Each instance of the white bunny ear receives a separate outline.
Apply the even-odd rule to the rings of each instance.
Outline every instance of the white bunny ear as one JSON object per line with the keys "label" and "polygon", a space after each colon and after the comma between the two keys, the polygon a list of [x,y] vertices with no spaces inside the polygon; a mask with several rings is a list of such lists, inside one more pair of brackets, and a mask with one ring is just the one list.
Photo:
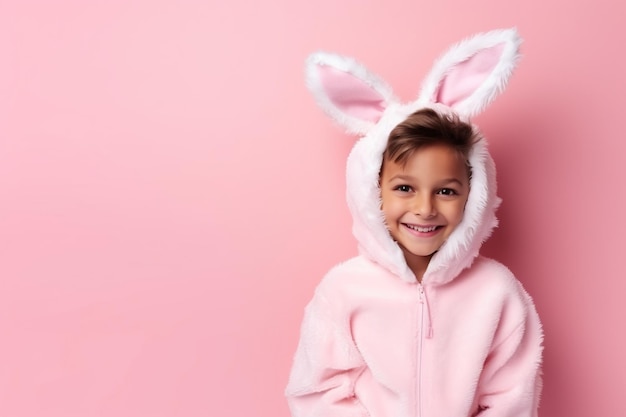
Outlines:
{"label": "white bunny ear", "polygon": [[340,55],[322,52],[311,54],[306,63],[306,70],[307,84],[318,104],[331,118],[344,127],[351,133],[364,135],[377,123],[390,102],[394,100],[391,87],[354,59]]}
{"label": "white bunny ear", "polygon": [[517,63],[519,48],[521,40],[515,29],[505,29],[492,31],[476,35],[455,45],[446,52],[435,64],[424,82],[420,98],[432,103],[441,103],[452,108],[459,114],[470,117],[480,113],[504,88]]}

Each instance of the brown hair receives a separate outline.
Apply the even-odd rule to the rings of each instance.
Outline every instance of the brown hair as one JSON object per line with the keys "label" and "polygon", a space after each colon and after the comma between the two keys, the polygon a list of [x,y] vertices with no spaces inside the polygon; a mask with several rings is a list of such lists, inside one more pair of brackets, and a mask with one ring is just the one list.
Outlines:
{"label": "brown hair", "polygon": [[468,161],[470,149],[477,139],[477,135],[470,124],[462,121],[457,115],[442,115],[431,109],[427,108],[414,112],[390,132],[386,148],[383,154],[383,161],[390,160],[399,164],[405,164],[412,155],[419,149],[426,146],[437,144],[441,144],[449,146],[457,151],[459,155],[463,157],[468,166],[468,176],[471,172]]}

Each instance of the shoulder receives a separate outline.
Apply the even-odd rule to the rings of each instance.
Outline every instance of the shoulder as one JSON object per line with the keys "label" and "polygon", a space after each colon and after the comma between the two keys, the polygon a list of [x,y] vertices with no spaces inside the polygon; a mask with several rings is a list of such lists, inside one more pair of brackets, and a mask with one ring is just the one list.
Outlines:
{"label": "shoulder", "polygon": [[320,287],[339,287],[371,280],[378,280],[385,276],[391,275],[387,271],[375,263],[362,256],[356,256],[335,266],[329,270],[320,283]]}
{"label": "shoulder", "polygon": [[521,337],[525,337],[538,348],[540,352],[543,341],[543,332],[540,318],[538,314],[533,300],[522,284],[506,266],[495,260],[483,257],[478,257],[475,264],[477,272],[486,277],[485,281],[494,308],[493,312],[497,314],[498,319],[493,323],[497,325],[493,344],[497,346],[511,335],[516,335],[521,344]]}
{"label": "shoulder", "polygon": [[468,269],[469,274],[479,274],[490,279],[499,280],[511,280],[515,278],[510,269],[503,264],[493,259],[482,256],[478,256],[472,265]]}
{"label": "shoulder", "polygon": [[533,303],[531,298],[524,288],[522,284],[515,276],[508,267],[495,260],[481,256],[478,256],[472,266],[462,273],[458,278],[468,286],[475,289],[481,296],[499,303],[501,308],[517,310],[519,315],[526,315],[529,308],[533,308]]}
{"label": "shoulder", "polygon": [[523,289],[520,282],[509,268],[503,264],[493,259],[480,256],[478,256],[470,268],[460,275],[467,275],[467,279],[471,279],[471,281],[477,281],[494,289],[507,292],[518,292]]}
{"label": "shoulder", "polygon": [[524,288],[522,284],[506,266],[495,260],[483,257],[478,257],[472,266],[458,276],[458,280],[449,291],[455,293],[454,297],[462,302],[467,302],[471,309],[486,318],[484,322],[490,322],[494,332],[494,344],[497,345],[510,335],[515,334],[519,335],[529,332],[540,345],[542,337],[541,323],[532,299]]}
{"label": "shoulder", "polygon": [[339,302],[349,302],[349,300],[366,299],[372,294],[376,294],[385,293],[390,294],[406,292],[406,287],[411,285],[401,280],[398,276],[392,274],[386,269],[366,258],[362,256],[357,256],[333,267],[324,277],[318,285],[316,289],[316,293],[330,300],[342,300]]}

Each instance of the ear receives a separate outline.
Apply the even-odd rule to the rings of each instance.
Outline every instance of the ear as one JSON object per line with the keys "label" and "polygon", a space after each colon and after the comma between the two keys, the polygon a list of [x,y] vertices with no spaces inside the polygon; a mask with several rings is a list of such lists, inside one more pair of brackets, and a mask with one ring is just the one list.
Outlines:
{"label": "ear", "polygon": [[364,135],[378,122],[390,101],[394,100],[391,88],[381,79],[372,73],[364,66],[352,58],[330,53],[318,52],[309,56],[306,63],[306,71],[307,85],[314,96],[318,104],[331,118],[344,127],[351,133]]}
{"label": "ear", "polygon": [[480,113],[505,87],[519,58],[518,52],[521,40],[515,29],[493,31],[476,35],[455,45],[446,52],[435,64],[424,82],[420,98],[432,103],[440,103],[452,108],[459,114],[470,117]]}

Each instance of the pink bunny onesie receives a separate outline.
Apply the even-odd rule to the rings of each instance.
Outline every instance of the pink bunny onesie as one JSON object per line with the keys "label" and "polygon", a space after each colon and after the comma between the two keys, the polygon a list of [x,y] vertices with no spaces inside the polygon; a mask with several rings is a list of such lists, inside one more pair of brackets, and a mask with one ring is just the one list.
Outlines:
{"label": "pink bunny onesie", "polygon": [[420,284],[406,264],[402,251],[387,231],[380,207],[379,173],[389,131],[414,111],[428,107],[440,112],[454,112],[465,120],[478,113],[502,91],[516,64],[520,40],[514,28],[479,34],[452,47],[438,60],[425,80],[417,100],[407,104],[399,103],[388,85],[353,59],[329,53],[312,54],[307,63],[308,84],[318,103],[335,121],[362,137],[353,148],[347,162],[347,199],[353,218],[353,232],[358,242],[359,255],[333,268],[323,279],[306,309],[286,393],[292,417],[536,417],[541,385],[542,328],[531,298],[508,269],[499,262],[479,256],[479,248],[497,224],[495,213],[500,201],[496,194],[495,168],[483,136],[472,148],[469,159],[472,171],[469,196],[462,221],[431,260]]}

